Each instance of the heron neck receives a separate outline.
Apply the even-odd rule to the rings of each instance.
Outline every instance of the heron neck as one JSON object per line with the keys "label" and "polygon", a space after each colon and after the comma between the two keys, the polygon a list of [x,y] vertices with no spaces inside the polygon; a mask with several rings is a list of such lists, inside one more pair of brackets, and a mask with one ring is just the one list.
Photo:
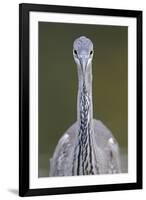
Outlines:
{"label": "heron neck", "polygon": [[80,118],[82,118],[82,117],[81,113],[85,111],[87,106],[88,106],[89,110],[88,108],[88,114],[87,112],[88,116],[87,117],[90,122],[92,122],[93,116],[93,110],[92,93],[92,66],[88,66],[88,70],[86,72],[85,77],[83,77],[81,72],[79,70],[78,73],[78,88],[77,105],[77,120],[79,123],[80,125],[81,120],[84,120]]}
{"label": "heron neck", "polygon": [[79,80],[78,91],[78,101],[77,105],[78,121],[78,130],[77,143],[74,154],[74,163],[75,161],[72,171],[74,176],[75,175],[79,175],[83,174],[84,175],[91,174],[95,174],[95,167],[93,161],[95,159],[92,159],[94,155],[92,141],[93,125],[93,115],[92,96],[92,70],[91,66],[88,66],[89,71],[87,71],[84,78],[82,76],[82,72],[81,75],[79,70],[78,75]]}

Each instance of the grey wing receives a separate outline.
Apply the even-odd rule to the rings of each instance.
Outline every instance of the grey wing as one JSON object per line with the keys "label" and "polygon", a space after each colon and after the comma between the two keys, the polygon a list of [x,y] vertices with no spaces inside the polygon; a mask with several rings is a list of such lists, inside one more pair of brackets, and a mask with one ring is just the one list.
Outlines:
{"label": "grey wing", "polygon": [[71,167],[72,163],[70,163],[72,155],[73,155],[73,149],[76,137],[77,123],[77,122],[70,127],[60,139],[55,149],[53,156],[50,160],[50,171],[49,176],[67,176],[71,174]]}
{"label": "grey wing", "polygon": [[120,159],[119,146],[116,140],[111,132],[101,121],[97,120],[94,119],[93,124],[94,122],[94,127],[95,137],[96,143],[99,148],[103,153],[104,160],[106,160],[105,169],[104,173],[120,173],[121,171],[120,163]]}

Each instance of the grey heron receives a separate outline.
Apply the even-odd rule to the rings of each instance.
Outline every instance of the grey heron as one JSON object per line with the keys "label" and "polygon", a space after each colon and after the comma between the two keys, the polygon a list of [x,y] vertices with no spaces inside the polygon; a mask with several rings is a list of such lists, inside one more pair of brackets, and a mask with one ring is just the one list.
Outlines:
{"label": "grey heron", "polygon": [[64,134],[60,139],[50,160],[50,169],[49,176],[67,176],[82,175],[103,174],[120,173],[120,163],[119,146],[116,140],[110,130],[99,120],[94,119],[93,116],[92,88],[92,61],[94,52],[93,45],[92,41],[88,38],[84,36],[81,36],[74,41],[73,48],[73,55],[75,62],[77,66],[78,78],[78,84],[77,107],[77,120]]}

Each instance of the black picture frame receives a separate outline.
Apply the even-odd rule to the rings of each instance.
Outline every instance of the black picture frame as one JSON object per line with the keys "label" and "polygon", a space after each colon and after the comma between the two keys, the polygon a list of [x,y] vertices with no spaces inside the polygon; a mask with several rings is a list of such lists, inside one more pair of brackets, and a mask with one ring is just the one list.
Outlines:
{"label": "black picture frame", "polygon": [[[111,9],[95,8],[79,7],[61,6],[51,5],[29,4],[20,4],[19,7],[19,195],[23,197],[25,196],[46,195],[64,194],[75,193],[99,192],[104,191],[128,190],[135,189],[142,189],[142,11],[131,10]],[[136,96],[137,102],[137,167],[136,175],[137,179],[135,183],[123,183],[117,184],[81,186],[70,187],[44,188],[40,189],[36,188],[34,189],[30,189],[29,182],[30,173],[29,170],[29,124],[29,111],[30,107],[29,100],[29,82],[30,84],[29,75],[29,57],[30,59],[29,50],[29,15],[30,11],[49,12],[62,13],[85,14],[92,15],[115,16],[135,18],[137,23],[137,98]]]}

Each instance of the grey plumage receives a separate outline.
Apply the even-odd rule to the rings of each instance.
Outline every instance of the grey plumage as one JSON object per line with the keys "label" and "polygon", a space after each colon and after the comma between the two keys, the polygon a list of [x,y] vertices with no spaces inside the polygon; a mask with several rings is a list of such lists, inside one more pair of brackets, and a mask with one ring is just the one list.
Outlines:
{"label": "grey plumage", "polygon": [[83,36],[74,41],[73,49],[73,53],[74,59],[77,65],[78,75],[78,86],[77,109],[77,120],[66,132],[61,138],[58,143],[54,152],[53,156],[50,160],[50,176],[62,176],[85,175],[99,174],[116,173],[120,173],[120,164],[119,147],[117,142],[109,129],[100,121],[93,118],[92,90],[92,70],[93,48],[93,44],[90,39]]}

